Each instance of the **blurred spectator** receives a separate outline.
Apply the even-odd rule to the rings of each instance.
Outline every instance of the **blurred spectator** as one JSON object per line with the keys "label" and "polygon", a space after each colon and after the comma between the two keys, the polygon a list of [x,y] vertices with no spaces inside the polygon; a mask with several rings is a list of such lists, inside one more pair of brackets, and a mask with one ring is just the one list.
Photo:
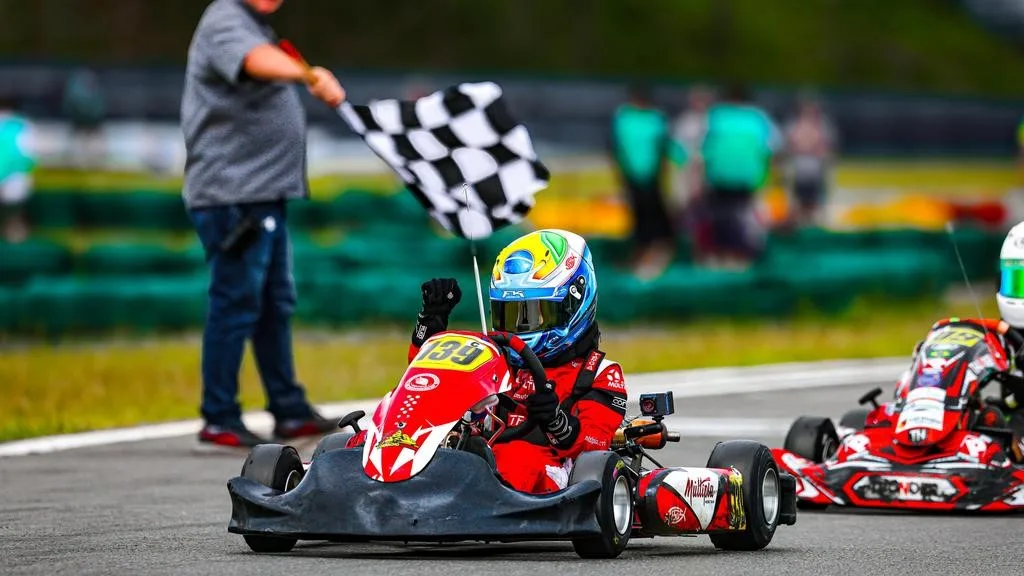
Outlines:
{"label": "blurred spectator", "polygon": [[707,112],[715,97],[711,90],[703,86],[696,86],[689,91],[687,106],[677,118],[673,126],[673,138],[686,148],[688,160],[682,169],[676,171],[674,182],[674,207],[682,212],[682,220],[686,229],[693,228],[693,203],[702,190],[703,182],[700,155],[700,149],[707,127]]}
{"label": "blurred spectator", "polygon": [[91,167],[101,163],[104,150],[101,129],[106,113],[106,103],[98,77],[92,70],[82,68],[74,71],[65,84],[63,98],[63,113],[72,124],[71,158],[78,167]]}
{"label": "blurred spectator", "polygon": [[786,126],[786,152],[789,162],[789,173],[791,180],[792,195],[796,202],[795,220],[798,225],[818,225],[820,209],[826,198],[836,146],[836,132],[834,126],[823,112],[818,101],[810,97],[804,97],[800,102],[797,116]]}
{"label": "blurred spectator", "polygon": [[13,243],[23,241],[27,238],[29,230],[24,208],[31,193],[32,181],[32,173],[36,164],[33,141],[32,125],[29,120],[16,112],[13,102],[8,99],[0,99],[0,222],[4,241]]}
{"label": "blurred spectator", "polygon": [[667,160],[679,166],[686,161],[686,153],[683,147],[670,137],[668,121],[663,113],[654,106],[648,89],[643,86],[635,86],[630,89],[628,102],[618,107],[612,116],[611,137],[611,148],[614,163],[629,201],[634,220],[633,232],[635,249],[633,261],[635,273],[642,278],[657,276],[670,262],[674,253],[675,237],[663,195],[663,176]]}
{"label": "blurred spectator", "polygon": [[702,198],[701,231],[700,245],[701,257],[705,264],[733,268],[747,266],[760,256],[764,250],[765,231],[756,214],[755,196],[766,182],[771,170],[773,158],[781,143],[780,132],[766,112],[752,103],[747,88],[741,85],[729,87],[724,102],[713,105],[709,111],[707,131],[702,147],[702,154],[706,189]]}

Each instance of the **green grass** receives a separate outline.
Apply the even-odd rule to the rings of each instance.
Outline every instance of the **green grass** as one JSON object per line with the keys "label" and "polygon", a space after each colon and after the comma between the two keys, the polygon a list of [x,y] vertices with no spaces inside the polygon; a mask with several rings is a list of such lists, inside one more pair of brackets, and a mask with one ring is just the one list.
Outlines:
{"label": "green grass", "polygon": [[[4,382],[4,394],[0,395],[0,441],[43,435],[196,417],[200,388],[199,342],[195,335],[136,341],[102,341],[59,346],[23,343],[0,349],[0,382]],[[908,355],[933,321],[945,315],[975,316],[973,303],[942,304],[930,302],[907,306],[859,304],[841,317],[804,316],[783,322],[757,322],[703,321],[683,326],[621,327],[605,326],[603,347],[611,358],[620,362],[628,375],[662,370],[814,360]],[[315,403],[379,397],[396,383],[404,368],[409,328],[375,329],[324,334],[299,330],[294,347],[299,376]],[[251,357],[246,357],[242,378],[242,404],[247,409],[259,409],[265,404]],[[994,302],[985,301],[984,315],[996,314]]]}

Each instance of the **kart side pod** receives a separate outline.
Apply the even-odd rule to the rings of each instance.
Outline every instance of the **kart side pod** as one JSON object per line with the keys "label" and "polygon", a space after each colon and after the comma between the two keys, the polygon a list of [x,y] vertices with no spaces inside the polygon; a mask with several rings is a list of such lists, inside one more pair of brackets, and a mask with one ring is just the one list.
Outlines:
{"label": "kart side pod", "polygon": [[752,529],[770,526],[773,532],[776,525],[793,525],[796,521],[795,477],[777,470],[777,490],[769,490],[756,478],[747,478],[736,468],[709,468],[669,468],[652,470],[641,477],[638,483],[636,511],[639,531],[638,536],[667,536],[685,534],[748,532]]}
{"label": "kart side pod", "polygon": [[744,530],[747,522],[743,500],[741,475],[736,470],[704,468],[670,468],[654,470],[641,477],[638,486],[637,513],[645,535],[662,535],[695,534],[719,531]]}

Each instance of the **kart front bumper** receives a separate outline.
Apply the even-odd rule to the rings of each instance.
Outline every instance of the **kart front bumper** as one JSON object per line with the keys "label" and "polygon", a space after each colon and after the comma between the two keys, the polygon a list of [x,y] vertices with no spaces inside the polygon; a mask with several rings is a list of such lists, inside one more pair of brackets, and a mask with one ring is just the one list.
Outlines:
{"label": "kart front bumper", "polygon": [[601,534],[595,512],[600,489],[598,481],[588,480],[553,494],[538,496],[517,492],[503,485],[483,459],[474,454],[446,449],[438,450],[430,464],[416,476],[403,482],[385,483],[373,480],[363,472],[360,448],[336,450],[319,456],[311,465],[299,485],[286,494],[241,477],[232,478],[227,485],[232,503],[232,514],[228,530],[236,534],[291,537],[303,540],[387,540],[429,542],[475,540],[479,541],[558,540]]}

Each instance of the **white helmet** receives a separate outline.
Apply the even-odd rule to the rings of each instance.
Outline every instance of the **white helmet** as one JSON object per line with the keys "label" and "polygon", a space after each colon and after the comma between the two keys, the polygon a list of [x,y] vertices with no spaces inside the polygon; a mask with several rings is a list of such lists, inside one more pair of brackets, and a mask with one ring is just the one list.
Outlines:
{"label": "white helmet", "polygon": [[1013,327],[1020,330],[1024,328],[1024,221],[1014,226],[1007,235],[1002,246],[1000,256],[1000,279],[997,300],[1001,318]]}

